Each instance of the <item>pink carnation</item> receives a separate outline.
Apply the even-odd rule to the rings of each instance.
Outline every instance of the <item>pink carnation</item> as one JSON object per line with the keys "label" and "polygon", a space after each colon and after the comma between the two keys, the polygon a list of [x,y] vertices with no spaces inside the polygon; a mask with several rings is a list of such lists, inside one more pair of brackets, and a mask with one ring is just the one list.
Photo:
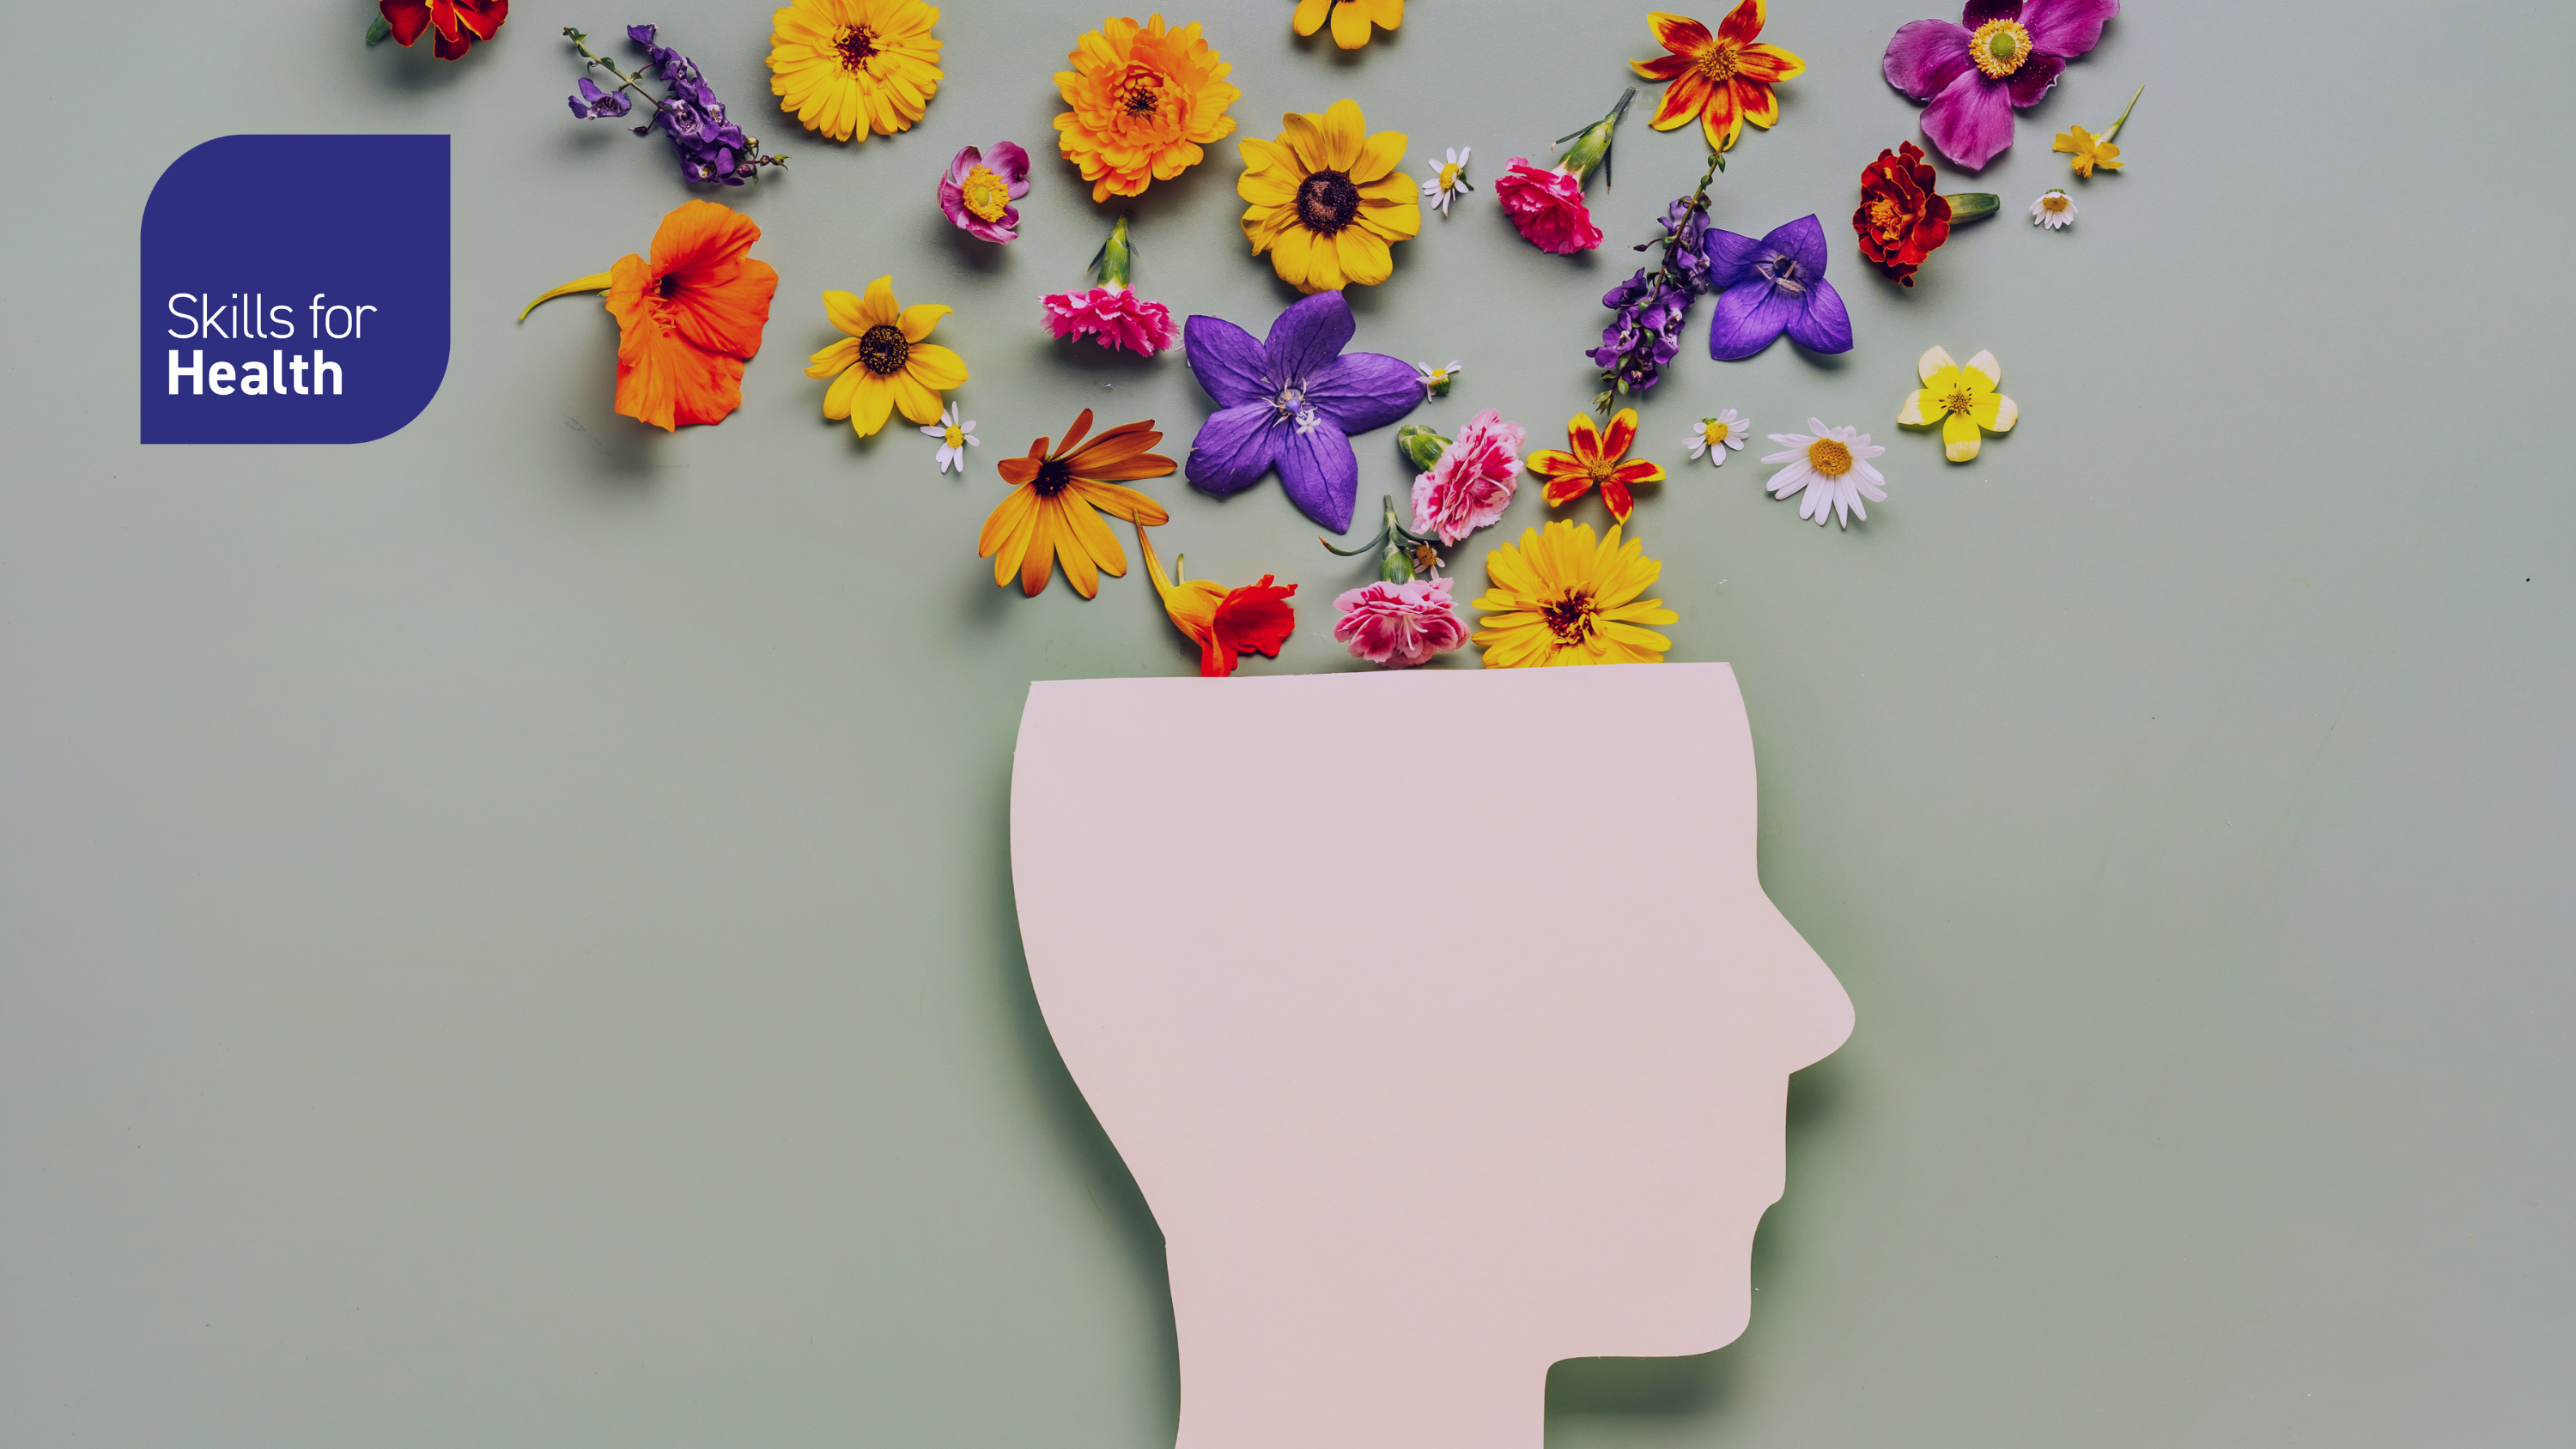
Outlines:
{"label": "pink carnation", "polygon": [[1564,169],[1542,170],[1521,157],[1513,159],[1504,175],[1491,184],[1498,202],[1525,239],[1541,250],[1560,255],[1599,247],[1605,236],[1593,222],[1585,201],[1581,180]]}
{"label": "pink carnation", "polygon": [[1348,644],[1351,656],[1393,668],[1411,667],[1462,646],[1468,639],[1468,629],[1457,616],[1450,594],[1452,579],[1398,583],[1375,582],[1339,595],[1333,602],[1339,616],[1333,631],[1334,640]]}
{"label": "pink carnation", "polygon": [[1442,453],[1429,472],[1418,476],[1413,488],[1414,533],[1438,536],[1444,545],[1453,545],[1476,529],[1496,523],[1513,498],[1521,465],[1517,452],[1526,439],[1522,425],[1504,421],[1496,410],[1488,409],[1477,415]]}
{"label": "pink carnation", "polygon": [[1052,337],[1088,336],[1113,349],[1123,347],[1146,356],[1175,345],[1180,337],[1165,304],[1139,299],[1131,288],[1112,285],[1042,297],[1047,327]]}

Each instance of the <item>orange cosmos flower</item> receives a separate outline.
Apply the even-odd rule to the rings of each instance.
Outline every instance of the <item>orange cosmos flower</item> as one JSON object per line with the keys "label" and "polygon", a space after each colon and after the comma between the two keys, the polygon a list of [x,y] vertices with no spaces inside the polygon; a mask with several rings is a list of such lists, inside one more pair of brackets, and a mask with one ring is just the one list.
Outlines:
{"label": "orange cosmos flower", "polygon": [[1165,576],[1142,525],[1136,529],[1151,577],[1174,625],[1201,648],[1200,675],[1207,678],[1230,677],[1240,657],[1256,653],[1275,659],[1294,628],[1294,607],[1285,601],[1296,593],[1297,585],[1275,586],[1275,576],[1266,574],[1255,584],[1229,589],[1205,580],[1174,582]]}
{"label": "orange cosmos flower", "polygon": [[1162,440],[1151,419],[1118,426],[1083,444],[1094,414],[1085,408],[1052,454],[1047,437],[1036,440],[1026,457],[1002,459],[995,470],[1015,491],[990,514],[979,537],[979,556],[996,558],[995,583],[1006,587],[1015,572],[1027,597],[1044,590],[1059,557],[1068,581],[1085,599],[1097,596],[1099,572],[1122,577],[1128,566],[1122,549],[1095,509],[1144,525],[1158,526],[1168,521],[1168,512],[1151,498],[1119,483],[1170,475],[1178,467],[1173,459],[1147,451]]}
{"label": "orange cosmos flower", "polygon": [[1650,125],[1657,130],[1674,130],[1697,114],[1712,148],[1722,153],[1736,142],[1746,121],[1767,129],[1779,118],[1779,105],[1770,85],[1798,76],[1805,69],[1803,60],[1788,51],[1756,41],[1765,23],[1765,0],[1741,0],[1713,35],[1696,19],[1655,11],[1647,18],[1655,38],[1669,53],[1649,61],[1630,62],[1639,76],[1669,83]]}
{"label": "orange cosmos flower", "polygon": [[615,411],[656,427],[718,423],[740,406],[744,362],[757,353],[778,279],[773,267],[746,254],[761,232],[749,219],[719,203],[692,199],[666,215],[652,240],[651,259],[629,253],[607,273],[586,277],[551,290],[530,303],[521,318],[544,300],[580,292],[607,292],[606,305],[620,327]]}
{"label": "orange cosmos flower", "polygon": [[1611,421],[1606,434],[1596,428],[1590,417],[1578,415],[1569,420],[1568,435],[1572,451],[1542,450],[1526,455],[1525,466],[1546,479],[1545,501],[1553,507],[1577,500],[1597,485],[1615,520],[1624,523],[1632,512],[1634,486],[1665,479],[1665,469],[1649,460],[1622,460],[1638,431],[1638,416],[1634,409],[1622,409]]}
{"label": "orange cosmos flower", "polygon": [[1197,22],[1169,31],[1158,13],[1142,27],[1130,18],[1107,19],[1100,31],[1085,32],[1068,58],[1074,69],[1053,76],[1070,110],[1055,119],[1061,154],[1076,163],[1084,179],[1094,183],[1094,201],[1142,194],[1153,180],[1170,180],[1204,158],[1203,145],[1232,133],[1236,123],[1224,113],[1242,92],[1224,81],[1231,68],[1201,37]]}

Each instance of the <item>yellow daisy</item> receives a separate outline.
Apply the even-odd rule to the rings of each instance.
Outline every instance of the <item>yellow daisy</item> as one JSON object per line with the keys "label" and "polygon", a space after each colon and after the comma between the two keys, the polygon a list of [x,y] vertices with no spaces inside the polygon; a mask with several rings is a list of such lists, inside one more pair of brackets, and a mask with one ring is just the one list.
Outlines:
{"label": "yellow daisy", "polygon": [[812,355],[805,373],[810,378],[836,377],[822,406],[826,419],[849,419],[858,436],[871,436],[881,430],[897,407],[915,424],[930,425],[942,417],[941,393],[966,383],[969,371],[956,352],[924,340],[951,308],[933,303],[900,308],[888,277],[877,278],[862,297],[838,290],[822,294],[831,322],[848,336]]}
{"label": "yellow daisy", "polygon": [[1499,545],[1486,556],[1490,589],[1473,606],[1486,612],[1472,640],[1484,649],[1484,665],[1489,668],[1661,662],[1671,642],[1645,626],[1675,624],[1679,616],[1654,599],[1637,599],[1660,575],[1660,562],[1641,557],[1642,541],[1621,542],[1621,526],[1614,524],[1597,544],[1589,526],[1559,520],[1540,530],[1525,529],[1518,547]]}
{"label": "yellow daisy", "polygon": [[1298,36],[1310,36],[1323,26],[1329,11],[1331,32],[1336,45],[1346,51],[1364,47],[1372,37],[1372,27],[1391,32],[1399,28],[1403,20],[1405,0],[1300,0],[1291,24]]}
{"label": "yellow daisy", "polygon": [[1413,181],[1397,169],[1410,139],[1402,133],[1366,134],[1360,105],[1345,98],[1322,113],[1284,114],[1282,135],[1275,140],[1245,139],[1238,144],[1247,168],[1238,184],[1239,195],[1251,204],[1242,221],[1254,254],[1270,253],[1278,277],[1309,293],[1384,282],[1392,273],[1391,242],[1415,237],[1420,227],[1419,194]]}
{"label": "yellow daisy", "polygon": [[774,92],[807,129],[840,141],[902,132],[921,118],[944,73],[937,63],[942,43],[929,34],[941,11],[918,0],[796,0],[773,14],[773,47],[767,58]]}

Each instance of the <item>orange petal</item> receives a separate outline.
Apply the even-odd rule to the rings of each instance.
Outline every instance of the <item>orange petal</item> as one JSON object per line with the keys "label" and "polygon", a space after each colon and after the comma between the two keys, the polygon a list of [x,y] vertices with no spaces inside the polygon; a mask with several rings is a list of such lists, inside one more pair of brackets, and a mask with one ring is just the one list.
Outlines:
{"label": "orange petal", "polygon": [[1581,498],[1593,486],[1589,472],[1572,474],[1550,475],[1544,490],[1545,501],[1553,507]]}
{"label": "orange petal", "polygon": [[1690,56],[1669,53],[1644,61],[1630,60],[1634,73],[1651,80],[1667,81],[1692,70],[1695,63]]}
{"label": "orange petal", "polygon": [[1570,453],[1560,450],[1541,450],[1527,455],[1522,462],[1532,472],[1547,477],[1567,476],[1588,477],[1588,470]]}
{"label": "orange petal", "polygon": [[1691,71],[1674,80],[1666,89],[1656,110],[1649,120],[1650,127],[1660,130],[1674,130],[1699,114],[1709,101],[1716,88],[1709,80],[1695,71]]}
{"label": "orange petal", "polygon": [[1621,409],[1612,419],[1606,434],[1600,444],[1600,458],[1617,459],[1623,457],[1633,444],[1638,430],[1638,416],[1634,409]]}
{"label": "orange petal", "polygon": [[1773,45],[1756,43],[1745,47],[1739,54],[1737,75],[1759,81],[1776,82],[1793,78],[1803,73],[1806,65],[1799,56]]}
{"label": "orange petal", "polygon": [[1616,521],[1624,525],[1633,509],[1634,499],[1629,487],[1614,476],[1603,481],[1602,486],[1603,500]]}
{"label": "orange petal", "polygon": [[1764,0],[1743,0],[1720,25],[1718,34],[1721,38],[1748,44],[1758,38],[1766,20]]}
{"label": "orange petal", "polygon": [[1746,80],[1740,77],[1729,83],[1743,119],[1768,130],[1779,118],[1780,110],[1777,97],[1768,84]]}
{"label": "orange petal", "polygon": [[1683,56],[1694,56],[1712,43],[1713,37],[1704,24],[1693,18],[1665,12],[1650,12],[1647,19],[1650,30],[1657,42],[1673,53]]}
{"label": "orange petal", "polygon": [[1632,487],[1646,483],[1664,481],[1667,475],[1662,466],[1650,460],[1642,459],[1632,459],[1623,463],[1611,472],[1611,478],[1619,483]]}
{"label": "orange petal", "polygon": [[1704,132],[1712,148],[1721,152],[1731,147],[1740,135],[1743,121],[1737,86],[1731,82],[1728,86],[1714,88],[1711,99],[1700,115]]}

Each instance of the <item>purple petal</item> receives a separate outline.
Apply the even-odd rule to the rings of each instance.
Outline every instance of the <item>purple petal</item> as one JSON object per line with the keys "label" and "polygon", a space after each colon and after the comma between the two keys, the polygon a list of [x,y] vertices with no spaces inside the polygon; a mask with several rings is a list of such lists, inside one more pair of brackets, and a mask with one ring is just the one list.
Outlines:
{"label": "purple petal", "polygon": [[1971,32],[1991,20],[2019,20],[2025,7],[2022,0],[1967,0],[1960,24]]}
{"label": "purple petal", "polygon": [[1946,157],[1966,169],[1978,169],[2013,143],[2013,125],[2008,88],[1972,68],[1963,73],[1929,103],[1921,114],[1922,131]]}
{"label": "purple petal", "polygon": [[954,225],[971,229],[973,221],[964,205],[962,188],[956,179],[943,176],[937,187],[938,201],[944,215]]}
{"label": "purple petal", "polygon": [[1271,326],[1265,346],[1265,376],[1283,387],[1320,374],[1352,339],[1356,325],[1344,296],[1337,290],[1307,296],[1283,311]]}
{"label": "purple petal", "polygon": [[657,29],[655,25],[646,24],[642,25],[629,25],[625,30],[631,42],[641,47],[649,49],[653,48]]}
{"label": "purple petal", "polygon": [[1763,247],[1787,253],[1797,263],[1801,277],[1821,280],[1826,270],[1828,257],[1824,234],[1818,216],[1811,214],[1773,230],[1763,240]]}
{"label": "purple petal", "polygon": [[1415,367],[1399,358],[1373,353],[1347,353],[1311,379],[1304,395],[1324,418],[1346,433],[1365,433],[1397,421],[1422,403],[1428,395]]}
{"label": "purple petal", "polygon": [[1729,289],[1718,297],[1710,335],[1710,356],[1719,361],[1741,360],[1759,352],[1778,336],[1800,310],[1800,300],[1757,281]]}
{"label": "purple petal", "polygon": [[1337,535],[1349,531],[1355,510],[1358,465],[1352,445],[1344,434],[1326,422],[1303,432],[1287,430],[1277,462],[1284,490],[1306,516]]}
{"label": "purple petal", "polygon": [[2011,105],[2016,108],[2026,108],[2037,103],[2057,82],[2065,67],[2065,62],[2058,57],[2034,53],[2008,80],[2007,85]]}
{"label": "purple petal", "polygon": [[2119,0],[2028,0],[2019,18],[2030,34],[2034,53],[2067,58],[2083,56],[2097,45],[2103,25],[2119,13]]}
{"label": "purple petal", "polygon": [[1792,341],[1803,348],[1820,353],[1841,353],[1853,349],[1854,338],[1847,310],[1839,294],[1830,284],[1818,279],[1804,299],[1804,306],[1787,323],[1786,330]]}
{"label": "purple petal", "polygon": [[1710,290],[1722,290],[1758,279],[1753,269],[1756,262],[1768,254],[1765,242],[1712,226],[1706,232],[1703,247],[1710,270]]}
{"label": "purple petal", "polygon": [[1031,166],[1029,154],[1018,144],[1006,140],[995,144],[985,161],[988,168],[1014,187],[1014,196],[1024,194],[1024,188]]}
{"label": "purple petal", "polygon": [[1288,426],[1266,402],[1228,408],[1209,417],[1193,440],[1186,462],[1186,477],[1193,486],[1221,497],[1239,492],[1257,482],[1278,459],[1282,439],[1288,435]]}
{"label": "purple petal", "polygon": [[1882,61],[1882,73],[1890,84],[1917,101],[1927,100],[1951,83],[1962,70],[1974,69],[1969,53],[1970,31],[1947,22],[1927,19],[1902,25],[1891,40]]}
{"label": "purple petal", "polygon": [[1263,346],[1245,330],[1219,317],[1192,314],[1184,321],[1184,346],[1187,363],[1203,388],[1224,408],[1235,408],[1266,399],[1271,391],[1263,375]]}
{"label": "purple petal", "polygon": [[943,183],[943,191],[949,187],[961,187],[974,167],[983,163],[983,157],[978,147],[970,145],[964,148],[953,158]]}

